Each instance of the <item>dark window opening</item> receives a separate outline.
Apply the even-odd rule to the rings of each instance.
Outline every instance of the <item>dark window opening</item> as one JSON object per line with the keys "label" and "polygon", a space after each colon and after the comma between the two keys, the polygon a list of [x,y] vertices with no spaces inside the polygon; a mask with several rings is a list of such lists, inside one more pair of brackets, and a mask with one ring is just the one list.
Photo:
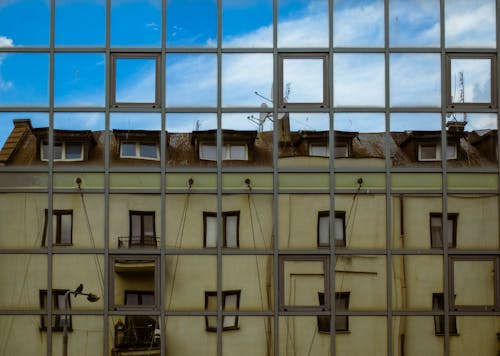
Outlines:
{"label": "dark window opening", "polygon": [[[234,211],[230,212],[222,212],[223,228],[222,234],[223,238],[223,247],[228,248],[239,248],[239,218],[240,214],[239,211]],[[204,223],[204,247],[209,248],[215,248],[217,245],[217,213],[205,212],[203,213]]]}
{"label": "dark window opening", "polygon": [[[430,213],[430,224],[431,246],[433,248],[443,248],[443,236],[442,213]],[[457,227],[458,213],[449,213],[447,223],[447,238],[448,248],[456,248],[457,232]]]}
{"label": "dark window opening", "polygon": [[[444,293],[433,293],[432,298],[432,310],[435,311],[440,311],[440,312],[444,311]],[[434,317],[435,335],[439,336],[443,336],[445,332],[445,315],[436,315]],[[452,315],[449,315],[449,331],[450,335],[458,335],[456,319],[456,316]]]}
{"label": "dark window opening", "polygon": [[[329,211],[320,211],[318,214],[317,237],[317,241],[318,247],[330,247],[329,230],[330,225],[329,222]],[[334,227],[335,231],[334,230],[335,246],[338,247],[342,247],[346,246],[345,221],[345,217],[346,213],[343,211],[335,211]]]}
{"label": "dark window opening", "polygon": [[[52,223],[52,241],[53,245],[72,245],[72,236],[73,214],[73,210],[53,210],[52,215],[53,218]],[[48,233],[48,209],[45,209],[45,221],[44,232],[42,240],[42,247],[47,245],[46,244]]]}
{"label": "dark window opening", "polygon": [[129,243],[129,247],[157,247],[157,240],[155,230],[155,212],[134,211],[130,211],[130,226]]}
{"label": "dark window opening", "polygon": [[[349,302],[350,292],[335,292],[335,303],[337,312],[343,312],[347,311],[349,306]],[[337,332],[340,331],[349,332],[349,321],[348,316],[340,315],[335,316],[335,329]],[[326,333],[330,333],[330,316],[321,315],[317,317],[318,327],[319,332]],[[323,292],[318,292],[319,303],[323,306],[325,302],[324,301],[325,296]]]}
{"label": "dark window opening", "polygon": [[[222,291],[222,309],[226,312],[234,312],[239,311],[241,290],[232,290],[230,291]],[[205,291],[205,311],[217,311],[217,291]],[[223,331],[239,329],[239,321],[237,315],[226,315],[222,317]],[[205,316],[206,328],[207,331],[217,332],[217,316]]]}
{"label": "dark window opening", "polygon": [[[68,331],[72,331],[72,320],[71,315],[66,316],[64,315],[52,315],[51,325],[52,331],[63,331],[65,322],[66,323],[67,321]],[[65,293],[69,290],[52,289],[52,311],[65,311]],[[40,305],[41,309],[47,309],[47,290],[40,290],[39,293]],[[41,315],[41,330],[47,330],[48,323],[47,320],[48,320],[46,315]],[[68,303],[67,307],[69,311],[71,307],[70,297],[68,298]]]}

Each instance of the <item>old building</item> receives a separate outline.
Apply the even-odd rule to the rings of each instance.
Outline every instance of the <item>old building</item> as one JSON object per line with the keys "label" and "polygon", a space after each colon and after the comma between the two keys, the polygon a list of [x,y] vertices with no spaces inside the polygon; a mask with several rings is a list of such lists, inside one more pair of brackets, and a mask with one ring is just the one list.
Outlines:
{"label": "old building", "polygon": [[500,355],[500,282],[498,101],[498,1],[337,1],[318,0],[220,1],[110,0],[64,1],[19,0],[0,3],[0,277],[0,355],[199,355],[306,356],[310,355],[443,356]]}

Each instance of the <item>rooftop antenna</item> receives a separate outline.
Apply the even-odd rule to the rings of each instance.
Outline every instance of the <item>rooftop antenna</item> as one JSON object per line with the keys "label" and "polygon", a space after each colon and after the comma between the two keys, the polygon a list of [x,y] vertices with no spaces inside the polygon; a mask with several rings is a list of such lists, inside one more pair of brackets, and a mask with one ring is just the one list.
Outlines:
{"label": "rooftop antenna", "polygon": [[199,130],[201,126],[200,120],[196,120],[195,124],[194,131],[199,131]]}
{"label": "rooftop antenna", "polygon": [[[259,118],[253,115],[247,116],[247,119],[258,126],[258,132],[263,132],[264,124],[266,120],[273,122],[274,120],[273,116],[273,112],[266,112],[264,111],[259,113]],[[259,97],[272,104],[273,104],[273,87],[272,85],[270,94],[270,98],[267,97],[261,94],[257,91],[254,91],[254,94]],[[291,90],[291,83],[286,83],[284,99],[282,100],[287,103]],[[264,109],[270,107],[264,102],[259,106]]]}
{"label": "rooftop antenna", "polygon": [[[464,77],[464,73],[465,72],[462,71],[458,72],[458,103],[464,104],[465,102],[465,90]],[[452,102],[455,102],[453,98],[457,97],[456,93],[457,91],[457,79],[455,74],[455,82],[454,95],[452,96]],[[455,113],[452,113],[447,116],[450,117],[455,121],[458,121],[456,117]],[[467,113],[463,112],[463,120],[466,124],[467,122]]]}

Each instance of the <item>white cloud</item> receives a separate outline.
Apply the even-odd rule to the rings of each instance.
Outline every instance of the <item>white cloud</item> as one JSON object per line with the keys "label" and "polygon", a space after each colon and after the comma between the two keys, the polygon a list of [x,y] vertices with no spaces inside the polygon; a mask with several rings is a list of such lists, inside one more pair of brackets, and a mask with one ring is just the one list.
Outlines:
{"label": "white cloud", "polygon": [[[5,91],[11,89],[14,85],[12,81],[4,80],[1,71],[1,67],[3,63],[4,60],[8,54],[0,54],[0,91]],[[13,40],[5,36],[0,36],[0,47],[12,47],[15,45],[14,44]]]}
{"label": "white cloud", "polygon": [[384,42],[384,10],[382,1],[375,1],[368,5],[357,4],[357,6],[345,6],[336,11],[334,17],[334,46],[383,46]]}

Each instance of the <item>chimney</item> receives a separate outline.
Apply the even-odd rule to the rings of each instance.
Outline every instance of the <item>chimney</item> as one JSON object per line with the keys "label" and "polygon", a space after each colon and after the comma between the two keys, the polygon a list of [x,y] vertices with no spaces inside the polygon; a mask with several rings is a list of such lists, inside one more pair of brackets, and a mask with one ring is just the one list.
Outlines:
{"label": "chimney", "polygon": [[278,128],[279,142],[282,143],[287,143],[291,142],[290,121],[288,112],[283,114],[279,114],[278,117],[277,124],[278,122]]}
{"label": "chimney", "polygon": [[463,121],[448,121],[446,125],[447,126],[447,130],[448,132],[459,133],[463,133],[464,131],[465,125],[466,127],[467,122]]}

